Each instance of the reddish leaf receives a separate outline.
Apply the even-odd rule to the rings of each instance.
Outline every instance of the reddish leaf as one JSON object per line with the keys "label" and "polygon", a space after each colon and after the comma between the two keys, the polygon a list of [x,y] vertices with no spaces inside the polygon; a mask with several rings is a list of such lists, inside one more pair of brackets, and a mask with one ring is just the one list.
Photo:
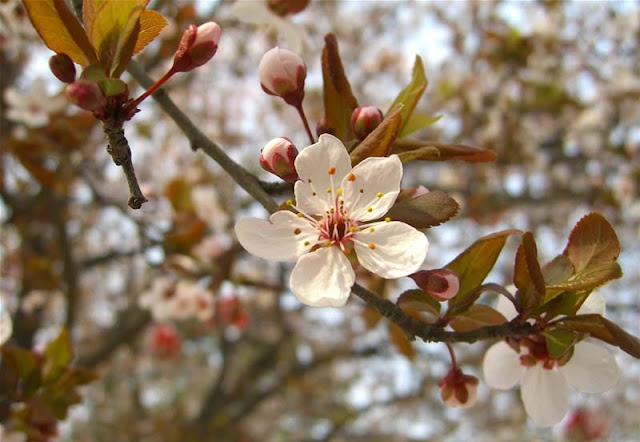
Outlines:
{"label": "reddish leaf", "polygon": [[393,220],[404,222],[418,229],[422,229],[439,225],[456,216],[459,211],[460,207],[454,199],[445,193],[440,191],[435,190],[411,199],[401,201],[395,204],[386,215]]}
{"label": "reddish leaf", "polygon": [[451,312],[459,306],[468,306],[475,302],[473,291],[481,284],[492,269],[508,237],[512,235],[517,235],[523,232],[513,229],[503,231],[491,234],[480,239],[475,242],[445,267],[455,272],[459,279],[460,283],[460,288],[457,296],[449,300],[449,308]]}
{"label": "reddish leaf", "polygon": [[344,142],[350,141],[354,137],[351,127],[351,115],[354,109],[358,107],[357,101],[353,94],[349,83],[344,71],[338,48],[337,40],[333,34],[328,34],[325,38],[325,46],[322,53],[322,69],[324,89],[325,124],[328,131],[340,139]]}
{"label": "reddish leaf", "polygon": [[392,343],[398,351],[410,360],[412,360],[415,358],[416,352],[411,342],[404,331],[399,327],[393,323],[389,323],[389,329],[390,339]]}
{"label": "reddish leaf", "polygon": [[514,284],[518,289],[517,298],[519,303],[520,311],[528,312],[537,307],[540,303],[545,293],[545,282],[537,258],[537,248],[533,236],[530,232],[526,232],[522,237],[522,242],[518,249],[515,262],[514,279]]}
{"label": "reddish leaf", "polygon": [[495,325],[499,325],[508,321],[501,313],[486,305],[479,304],[475,304],[470,306],[467,310],[453,318],[448,324],[457,332],[464,332],[474,330],[481,327]]}
{"label": "reddish leaf", "polygon": [[441,305],[441,304],[423,291],[418,289],[414,289],[412,290],[407,290],[400,295],[396,303],[402,310],[419,320],[425,322],[433,323],[439,318]]}
{"label": "reddish leaf", "polygon": [[399,105],[386,115],[384,119],[350,154],[352,167],[369,157],[385,157],[389,155],[393,141],[396,139],[401,120],[400,113],[403,105]]}
{"label": "reddish leaf", "polygon": [[628,333],[614,323],[597,314],[589,314],[563,318],[560,322],[568,329],[582,333],[586,333],[593,337],[601,340],[618,347],[629,354],[640,359],[640,340],[636,337]]}
{"label": "reddish leaf", "polygon": [[65,53],[75,62],[83,66],[97,63],[97,56],[82,26],[75,16],[68,7],[64,0],[23,0],[30,19],[45,44],[53,51],[57,53]]}
{"label": "reddish leaf", "polygon": [[442,161],[459,160],[469,162],[489,162],[494,161],[497,157],[495,152],[487,149],[470,147],[465,145],[447,144],[431,141],[426,141],[404,138],[400,138],[394,143],[391,153],[397,153],[404,163],[417,160],[430,161]]}
{"label": "reddish leaf", "polygon": [[156,38],[168,23],[166,19],[158,12],[151,10],[144,10],[139,18],[140,30],[138,34],[134,49],[133,54],[137,54],[152,41]]}

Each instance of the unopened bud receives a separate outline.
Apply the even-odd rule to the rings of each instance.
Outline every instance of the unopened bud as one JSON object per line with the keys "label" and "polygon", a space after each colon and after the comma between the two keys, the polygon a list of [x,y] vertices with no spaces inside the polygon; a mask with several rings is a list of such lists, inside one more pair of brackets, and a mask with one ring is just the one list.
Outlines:
{"label": "unopened bud", "polygon": [[50,69],[55,76],[61,81],[65,83],[74,83],[76,76],[76,70],[75,66],[73,62],[69,56],[63,53],[59,53],[51,57],[49,61],[49,65]]}
{"label": "unopened bud", "polygon": [[479,382],[476,377],[464,374],[458,367],[451,369],[444,378],[441,379],[438,384],[440,389],[440,393],[443,400],[448,406],[453,407],[467,408],[475,404],[477,400],[477,391]]}
{"label": "unopened bud", "polygon": [[260,164],[263,169],[279,177],[288,182],[295,182],[299,178],[294,164],[298,151],[291,141],[286,138],[275,138],[268,143],[261,151],[260,160]]}
{"label": "unopened bud", "polygon": [[156,355],[165,358],[172,359],[178,356],[181,351],[181,337],[173,326],[165,324],[159,324],[152,330],[151,345],[152,349]]}
{"label": "unopened bud", "polygon": [[260,83],[264,91],[271,95],[279,96],[285,100],[290,105],[297,106],[301,104],[304,97],[304,87],[306,76],[306,67],[302,59],[294,52],[276,47],[265,53],[260,62],[258,67]]}
{"label": "unopened bud", "polygon": [[382,121],[384,117],[381,110],[379,108],[372,106],[365,106],[354,109],[351,118],[351,127],[357,139],[362,140],[374,130]]}
{"label": "unopened bud", "polygon": [[306,8],[311,0],[267,0],[267,4],[268,8],[276,14],[282,16],[293,14],[300,12]]}
{"label": "unopened bud", "polygon": [[69,101],[85,110],[92,111],[98,110],[106,104],[106,97],[98,84],[84,80],[78,80],[65,87],[65,94]]}
{"label": "unopened bud", "polygon": [[459,280],[456,274],[452,270],[446,269],[429,270],[425,270],[409,275],[422,290],[426,292],[438,301],[444,301],[452,298],[458,293],[459,287]]}
{"label": "unopened bud", "polygon": [[178,48],[174,57],[174,61],[172,70],[175,72],[187,72],[206,63],[215,55],[221,35],[221,28],[214,22],[208,22],[199,26],[191,25],[185,30],[181,38]]}

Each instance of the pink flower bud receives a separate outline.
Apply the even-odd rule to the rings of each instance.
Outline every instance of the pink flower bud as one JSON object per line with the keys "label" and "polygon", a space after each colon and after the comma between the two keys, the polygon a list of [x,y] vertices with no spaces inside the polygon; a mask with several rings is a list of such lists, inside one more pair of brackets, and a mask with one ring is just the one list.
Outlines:
{"label": "pink flower bud", "polygon": [[165,324],[159,324],[153,329],[151,339],[151,346],[154,353],[159,356],[165,358],[172,359],[178,356],[181,351],[181,337],[173,326]]}
{"label": "pink flower bud", "polygon": [[260,164],[263,169],[279,177],[288,182],[294,182],[299,179],[294,164],[298,151],[291,141],[286,138],[276,138],[268,142],[261,151],[260,160]]}
{"label": "pink flower bud", "polygon": [[362,140],[374,130],[382,121],[384,117],[381,110],[379,108],[372,106],[365,106],[354,109],[351,118],[351,127],[357,139]]}
{"label": "pink flower bud", "polygon": [[302,59],[294,52],[276,47],[265,53],[260,62],[258,67],[260,83],[264,91],[271,95],[279,96],[285,100],[290,105],[297,106],[301,104],[304,97],[304,87],[306,76],[306,67]]}
{"label": "pink flower bud", "polygon": [[267,5],[269,9],[278,15],[283,16],[300,12],[306,8],[311,0],[267,0]]}
{"label": "pink flower bud", "polygon": [[221,28],[214,22],[208,22],[199,26],[191,25],[185,30],[181,38],[178,48],[174,57],[174,61],[172,70],[175,72],[187,72],[206,63],[215,55],[221,35]]}
{"label": "pink flower bud", "polygon": [[107,101],[105,96],[98,84],[84,80],[78,80],[65,87],[65,94],[69,101],[83,109],[90,111],[95,111],[103,107]]}
{"label": "pink flower bud", "polygon": [[416,283],[420,288],[429,294],[438,301],[444,301],[452,298],[458,293],[459,287],[459,280],[456,274],[452,270],[446,269],[429,270],[425,270],[409,275]]}
{"label": "pink flower bud", "polygon": [[73,83],[75,79],[76,75],[76,70],[75,66],[73,62],[69,56],[63,53],[59,53],[51,57],[49,61],[49,65],[50,69],[55,76],[61,81],[65,83]]}
{"label": "pink flower bud", "polygon": [[443,400],[448,406],[453,407],[467,408],[475,404],[477,400],[477,390],[479,382],[476,377],[464,374],[458,367],[451,369],[444,378],[441,379],[438,384],[440,389],[441,396]]}
{"label": "pink flower bud", "polygon": [[571,412],[567,419],[564,431],[569,440],[584,441],[600,440],[604,439],[608,431],[608,426],[606,420],[603,415],[594,411],[580,407]]}

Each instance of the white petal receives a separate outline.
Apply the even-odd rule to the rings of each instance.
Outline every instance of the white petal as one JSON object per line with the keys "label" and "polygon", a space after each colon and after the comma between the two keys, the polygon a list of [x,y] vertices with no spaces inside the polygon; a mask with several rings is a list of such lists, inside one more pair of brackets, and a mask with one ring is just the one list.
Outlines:
{"label": "white petal", "polygon": [[[296,261],[298,257],[307,252],[315,245],[318,239],[318,234],[311,222],[304,218],[300,218],[291,212],[282,210],[272,214],[269,221],[253,218],[243,218],[236,223],[235,231],[241,245],[250,253],[263,259],[279,261]],[[300,233],[296,234],[299,228]]]}
{"label": "white petal", "polygon": [[[328,134],[322,134],[318,142],[302,150],[296,158],[295,163],[296,170],[301,180],[307,181],[311,180],[310,185],[318,195],[323,196],[333,205],[335,198],[335,191],[339,187],[342,180],[351,170],[351,164],[349,155],[341,141],[337,138]],[[333,168],[336,168],[332,176],[329,171]],[[327,193],[327,189],[332,189],[332,193]]]}
{"label": "white petal", "polygon": [[327,210],[329,210],[333,206],[325,193],[318,194],[312,185],[306,182],[300,180],[295,183],[294,190],[296,202],[296,207],[301,211],[307,214],[323,216]]}
{"label": "white petal", "polygon": [[11,317],[7,309],[0,304],[0,345],[3,345],[10,337],[12,333],[13,328],[12,327],[12,322]]}
{"label": "white petal", "polygon": [[560,422],[565,415],[568,409],[568,387],[564,377],[558,371],[553,369],[549,370],[543,368],[541,364],[537,364],[536,366],[528,368],[524,374],[521,385],[521,396],[526,412],[530,416],[537,426],[546,427],[554,425]]}
{"label": "white petal", "polygon": [[372,224],[370,228],[362,225],[362,229],[354,234],[354,246],[358,256],[358,260],[363,267],[384,278],[398,278],[415,272],[424,261],[428,248],[428,241],[425,235],[414,228],[402,222],[393,221]]}
{"label": "white petal", "polygon": [[266,2],[252,1],[236,1],[230,7],[229,12],[232,17],[244,22],[257,25],[267,25],[271,24],[274,18],[275,14],[268,9]]}
{"label": "white petal", "polygon": [[498,389],[509,389],[515,386],[523,375],[526,369],[520,362],[519,354],[505,342],[501,341],[488,348],[483,361],[483,372],[485,381],[490,387]]}
{"label": "white petal", "polygon": [[619,377],[619,371],[615,359],[605,347],[596,343],[586,341],[582,341],[575,345],[573,354],[570,360],[563,366],[559,368],[560,372],[564,375],[568,383],[573,387],[580,391],[590,393],[600,393],[609,390],[615,386]]}
{"label": "white petal", "polygon": [[498,300],[496,306],[496,310],[504,316],[509,321],[515,318],[518,314],[516,309],[512,302],[503,295],[499,295]]}
{"label": "white petal", "polygon": [[605,315],[606,303],[604,297],[598,292],[592,292],[587,298],[581,306],[577,312],[577,314],[596,314]]}
{"label": "white petal", "polygon": [[346,303],[352,286],[355,280],[355,274],[348,260],[337,247],[323,247],[316,251],[302,256],[298,261],[291,274],[290,281],[290,287],[296,297],[304,304],[316,307],[340,307]]}
{"label": "white petal", "polygon": [[356,166],[342,181],[341,185],[346,209],[352,219],[366,221],[379,218],[386,214],[394,203],[399,193],[403,169],[402,163],[396,154],[386,158],[378,157],[367,158]]}

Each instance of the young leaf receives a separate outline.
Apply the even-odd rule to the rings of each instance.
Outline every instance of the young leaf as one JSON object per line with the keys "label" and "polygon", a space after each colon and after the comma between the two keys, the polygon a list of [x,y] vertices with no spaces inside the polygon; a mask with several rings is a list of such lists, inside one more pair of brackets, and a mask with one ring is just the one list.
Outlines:
{"label": "young leaf", "polygon": [[404,105],[401,115],[400,137],[403,137],[412,132],[405,130],[411,117],[418,102],[425,90],[428,84],[421,57],[417,55],[414,63],[411,82],[400,92],[392,104],[389,111],[390,113],[399,102]]}
{"label": "young leaf", "polygon": [[122,0],[118,1],[98,0],[84,0],[83,13],[84,24],[90,41],[97,52],[101,67],[107,76],[117,78],[131,58],[138,35],[140,31],[139,19],[149,0]]}
{"label": "young leaf", "polygon": [[421,129],[431,126],[442,118],[442,116],[431,116],[423,114],[413,113],[409,118],[409,119],[404,127],[402,134],[403,137],[411,134]]}
{"label": "young leaf", "polygon": [[485,278],[492,269],[508,237],[515,234],[521,234],[521,231],[513,229],[503,231],[491,234],[478,240],[459,255],[451,262],[445,266],[456,273],[460,282],[460,288],[458,294],[453,298],[449,300],[449,310],[451,311],[460,304],[471,305],[475,300],[467,299],[473,295],[473,291],[483,282]]}
{"label": "young leaf", "polygon": [[133,53],[134,55],[138,53],[159,35],[162,30],[168,23],[162,14],[152,10],[144,10],[139,18],[140,30],[137,36]]}
{"label": "young leaf", "polygon": [[602,215],[595,213],[591,213],[582,218],[572,231],[563,255],[567,257],[576,271],[567,281],[553,284],[549,288],[575,291],[593,289],[610,280],[621,277],[622,272],[616,260],[620,252],[620,245],[614,230]]}
{"label": "young leaf", "polygon": [[73,358],[71,343],[69,335],[66,329],[64,327],[55,339],[49,343],[47,345],[44,351],[45,360],[45,364],[43,368],[43,382],[48,383],[58,378],[61,373],[65,370]]}
{"label": "young leaf", "polygon": [[517,297],[521,311],[530,311],[539,305],[545,293],[545,282],[537,258],[537,249],[533,235],[529,232],[525,232],[522,238],[522,242],[518,249],[515,262],[514,279],[514,284],[518,290]]}
{"label": "young leaf", "polygon": [[597,314],[587,314],[563,318],[560,321],[566,329],[582,333],[586,333],[593,337],[601,340],[618,347],[629,354],[640,359],[640,340],[636,337],[628,333],[614,323]]}
{"label": "young leaf", "polygon": [[404,222],[418,229],[422,229],[439,225],[458,214],[460,207],[456,201],[446,193],[440,191],[434,190],[420,196],[396,203],[389,211],[386,216],[394,220]]}
{"label": "young leaf", "polygon": [[350,155],[352,167],[369,157],[384,157],[389,155],[393,141],[396,139],[401,120],[400,113],[403,105],[399,105],[385,116],[384,120],[352,151]]}
{"label": "young leaf", "polygon": [[357,101],[352,92],[351,87],[346,77],[340,56],[337,41],[333,34],[329,34],[325,36],[325,45],[322,54],[322,68],[324,96],[325,118],[325,124],[329,132],[345,142],[353,138],[353,132],[351,128],[351,116],[354,109],[358,107]]}
{"label": "young leaf", "polygon": [[418,320],[428,322],[434,322],[439,318],[441,306],[440,303],[423,291],[418,289],[412,289],[404,292],[400,295],[396,303],[397,303],[398,307]]}
{"label": "young leaf", "polygon": [[459,160],[469,162],[489,162],[494,161],[497,157],[495,152],[487,149],[470,147],[465,145],[447,144],[437,142],[400,138],[394,143],[391,153],[397,153],[404,164],[405,163],[416,160],[429,161],[442,161]]}
{"label": "young leaf", "polygon": [[64,0],[24,0],[24,4],[31,21],[43,41],[48,48],[57,53],[65,53],[75,62],[84,67],[88,65],[97,63],[97,56],[82,26],[75,16],[68,7]]}
{"label": "young leaf", "polygon": [[416,352],[411,342],[405,333],[403,329],[392,323],[388,323],[389,325],[389,329],[390,339],[392,343],[398,351],[410,360],[412,360],[415,358]]}
{"label": "young leaf", "polygon": [[448,324],[456,331],[459,332],[471,331],[484,326],[499,325],[508,321],[501,313],[486,305],[479,304],[475,304],[470,306],[467,310],[453,318]]}
{"label": "young leaf", "polygon": [[579,339],[579,333],[561,327],[557,327],[550,330],[544,331],[543,334],[545,338],[547,350],[552,357],[556,359],[560,358],[566,354]]}
{"label": "young leaf", "polygon": [[574,292],[570,291],[562,292],[550,300],[542,305],[533,312],[535,315],[545,313],[545,318],[548,320],[561,315],[575,315],[585,301],[591,293],[591,289],[586,291]]}

